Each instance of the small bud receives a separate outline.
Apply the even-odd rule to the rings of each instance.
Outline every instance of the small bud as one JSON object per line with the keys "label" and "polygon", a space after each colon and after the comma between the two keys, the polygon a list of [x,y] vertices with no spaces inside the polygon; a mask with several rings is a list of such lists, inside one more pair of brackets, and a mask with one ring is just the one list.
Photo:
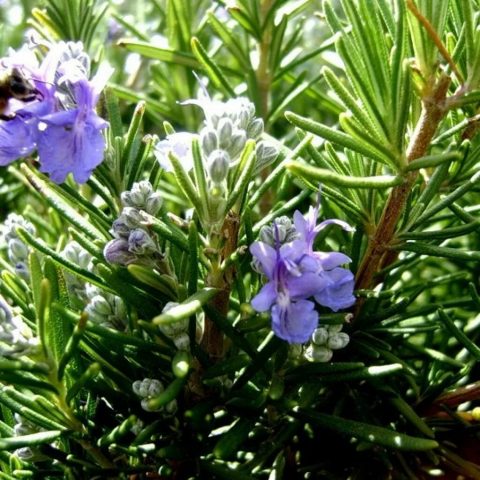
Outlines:
{"label": "small bud", "polygon": [[247,127],[251,119],[251,114],[248,108],[242,108],[238,113],[237,121],[237,125],[239,129],[245,130]]}
{"label": "small bud", "polygon": [[28,258],[29,250],[27,246],[20,240],[15,238],[11,238],[8,243],[8,256],[11,262],[14,263],[19,261],[23,261]]}
{"label": "small bud", "polygon": [[330,361],[333,355],[333,351],[327,347],[321,346],[310,345],[305,352],[305,356],[309,361],[318,362],[324,363]]}
{"label": "small bud", "polygon": [[200,136],[200,140],[203,152],[208,155],[212,152],[218,148],[218,140],[216,132],[210,128],[206,127],[201,131]]}
{"label": "small bud", "polygon": [[129,228],[125,222],[125,219],[121,214],[119,218],[118,218],[113,222],[111,232],[115,237],[120,238],[128,238],[129,234],[130,234],[131,228]]}
{"label": "small bud", "polygon": [[122,210],[121,217],[125,224],[131,229],[138,228],[143,220],[142,216],[140,212],[137,208],[131,207],[126,207]]}
{"label": "small bud", "polygon": [[328,342],[327,345],[330,349],[335,350],[341,349],[347,346],[349,342],[350,339],[348,334],[343,332],[338,332],[328,338]]}
{"label": "small bud", "polygon": [[257,159],[255,169],[256,173],[272,163],[278,156],[278,152],[277,148],[270,144],[263,141],[257,143],[256,151]]}
{"label": "small bud", "polygon": [[0,324],[8,322],[10,322],[12,318],[12,314],[10,308],[10,307],[7,302],[2,298],[4,297],[0,297]]}
{"label": "small bud", "polygon": [[106,245],[103,253],[105,258],[108,262],[112,264],[127,265],[135,261],[136,257],[133,253],[129,251],[129,244],[127,240],[122,238],[120,238],[109,241]]}
{"label": "small bud", "polygon": [[190,340],[189,336],[185,333],[181,333],[183,334],[179,335],[173,339],[173,341],[178,350],[180,350],[184,351],[189,350],[190,344]]}
{"label": "small bud", "polygon": [[163,201],[163,199],[160,193],[161,192],[152,192],[148,197],[145,203],[145,211],[149,214],[153,216],[154,216],[160,211]]}
{"label": "small bud", "polygon": [[27,264],[24,262],[17,262],[15,265],[14,270],[15,268],[15,273],[21,277],[23,279],[28,281],[30,276],[29,274],[29,270]]}
{"label": "small bud", "polygon": [[248,126],[247,131],[247,137],[255,140],[259,138],[262,134],[264,130],[264,124],[263,119],[259,118],[257,118],[250,122]]}
{"label": "small bud", "polygon": [[281,216],[276,219],[274,224],[266,225],[261,228],[260,233],[260,240],[265,243],[274,246],[278,240],[281,244],[295,240],[299,235],[291,221],[287,216]]}
{"label": "small bud", "polygon": [[138,380],[132,383],[132,388],[133,392],[137,395],[142,398],[147,399],[157,396],[164,391],[164,386],[160,380],[148,378],[144,378],[143,380]]}
{"label": "small bud", "polygon": [[83,248],[76,242],[72,241],[67,244],[64,249],[63,252],[64,257],[71,262],[81,267],[81,268],[88,269],[88,268],[92,259],[92,255]]}
{"label": "small bud", "polygon": [[126,191],[121,194],[121,198],[124,205],[128,207],[132,207],[140,209],[144,209],[146,202],[147,198],[152,194],[153,189],[151,183],[148,181],[142,181],[140,182],[134,183],[130,191]]}
{"label": "small bud", "polygon": [[222,150],[216,150],[212,152],[208,158],[208,171],[210,177],[214,183],[219,184],[223,182],[227,176],[230,164],[230,157],[226,151]]}
{"label": "small bud", "polygon": [[328,330],[324,327],[319,327],[313,332],[312,337],[311,339],[314,344],[318,346],[325,346],[327,343],[329,339],[329,334]]}
{"label": "small bud", "polygon": [[109,303],[102,295],[97,295],[91,299],[87,307],[89,311],[97,315],[106,316],[112,314],[112,309]]}
{"label": "small bud", "polygon": [[228,148],[231,143],[232,139],[233,129],[233,125],[232,121],[228,118],[222,118],[218,123],[217,127],[217,131],[219,143],[219,146],[221,149]]}
{"label": "small bud", "polygon": [[137,228],[131,231],[128,240],[128,250],[133,253],[137,255],[148,255],[158,250],[154,241],[145,230]]}
{"label": "small bud", "polygon": [[228,153],[229,153],[232,160],[240,154],[245,146],[247,139],[246,134],[243,130],[238,130],[231,136],[231,143],[228,149]]}

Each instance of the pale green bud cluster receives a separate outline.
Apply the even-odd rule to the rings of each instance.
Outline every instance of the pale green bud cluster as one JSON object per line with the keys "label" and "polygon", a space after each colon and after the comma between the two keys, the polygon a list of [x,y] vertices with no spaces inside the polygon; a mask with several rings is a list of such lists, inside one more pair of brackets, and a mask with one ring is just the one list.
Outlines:
{"label": "pale green bud cluster", "polygon": [[[82,247],[76,241],[70,241],[65,247],[62,252],[64,257],[70,262],[85,270],[91,271],[93,267],[92,262],[92,255]],[[86,284],[81,278],[65,270],[64,273],[65,278],[71,299],[78,299],[83,304],[88,300],[86,292]]]}
{"label": "pale green bud cluster", "polygon": [[264,130],[264,123],[262,119],[255,117],[255,107],[248,99],[240,97],[223,102],[213,101],[191,102],[199,104],[203,108],[206,119],[206,125],[200,133],[200,144],[207,161],[208,171],[213,184],[221,184],[227,176],[229,168],[237,162],[247,140],[252,139],[257,141],[256,152],[256,163],[255,170],[259,171],[275,160],[278,154],[277,148],[264,141],[258,141]]}
{"label": "pale green bud cluster", "polygon": [[[180,350],[187,351],[190,347],[190,339],[188,333],[188,329],[189,323],[188,319],[183,319],[178,321],[164,325],[160,325],[160,329],[165,336],[171,339],[179,351]],[[168,302],[163,309],[162,312],[163,314],[179,304],[176,302]]]}
{"label": "pale green bud cluster", "polygon": [[19,316],[14,316],[7,302],[0,296],[0,356],[11,357],[20,357],[37,351],[39,347],[38,339],[34,336],[31,330],[22,320]]}
{"label": "pale green bud cluster", "polygon": [[341,331],[343,326],[339,324],[319,327],[313,333],[311,339],[311,343],[307,348],[304,355],[307,360],[314,362],[328,362],[332,359],[334,351],[344,348],[348,345],[350,339],[347,333]]}
{"label": "pale green bud cluster", "polygon": [[7,248],[7,255],[17,274],[24,279],[28,281],[29,277],[28,260],[29,248],[19,237],[16,230],[19,226],[33,235],[37,232],[32,223],[27,220],[22,216],[14,213],[12,213],[7,216],[3,226],[3,238]]}
{"label": "pale green bud cluster", "polygon": [[[149,408],[148,403],[149,400],[158,396],[166,389],[163,384],[159,379],[146,378],[133,382],[132,389],[135,394],[142,399],[140,404],[145,411],[154,411]],[[177,401],[174,399],[156,411],[163,411],[167,414],[173,414],[177,409]]]}
{"label": "pale green bud cluster", "polygon": [[125,303],[120,297],[104,291],[92,285],[87,285],[86,290],[88,301],[85,311],[88,315],[89,320],[108,328],[112,328],[123,331],[126,327],[127,323],[127,311]]}

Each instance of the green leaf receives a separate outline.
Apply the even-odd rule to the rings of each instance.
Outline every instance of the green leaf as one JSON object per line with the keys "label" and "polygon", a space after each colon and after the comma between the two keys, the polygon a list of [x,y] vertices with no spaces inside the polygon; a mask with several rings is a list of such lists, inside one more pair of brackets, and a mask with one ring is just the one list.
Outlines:
{"label": "green leaf", "polygon": [[427,451],[437,448],[439,445],[435,440],[407,435],[385,428],[332,415],[328,415],[311,410],[302,410],[296,407],[292,415],[297,418],[313,423],[319,427],[334,431],[350,438],[355,437],[361,440],[378,445],[397,450],[412,451]]}
{"label": "green leaf", "polygon": [[225,91],[230,97],[235,97],[235,93],[233,88],[225,77],[217,64],[212,59],[208,52],[204,48],[196,36],[191,39],[191,45],[192,51],[204,68],[209,77],[215,85],[218,88]]}
{"label": "green leaf", "polygon": [[251,69],[249,58],[247,54],[243,49],[238,39],[234,37],[229,29],[217,18],[213,12],[207,12],[208,20],[211,25],[217,34],[221,39],[223,43],[230,51],[234,57],[239,63],[244,71],[247,71]]}
{"label": "green leaf", "polygon": [[477,251],[461,250],[455,248],[441,247],[417,241],[418,242],[408,242],[392,247],[395,250],[400,250],[418,253],[424,255],[447,258],[463,261],[480,261],[480,252]]}
{"label": "green leaf", "polygon": [[168,156],[170,161],[171,162],[175,177],[180,188],[184,194],[197,209],[201,204],[201,198],[188,174],[180,161],[173,153],[174,152],[169,152]]}
{"label": "green leaf", "polygon": [[18,227],[17,232],[20,238],[26,243],[42,253],[51,257],[56,263],[87,281],[108,291],[111,291],[109,287],[99,277],[87,270],[83,269],[77,265],[67,260],[42,241],[37,239],[26,230]]}
{"label": "green leaf", "polygon": [[21,166],[22,171],[30,182],[52,208],[56,210],[61,216],[63,218],[71,223],[93,239],[105,238],[103,233],[97,229],[74,209],[71,204],[66,203],[53,189],[51,185],[47,184],[44,176],[37,171],[27,166],[24,162]]}
{"label": "green leaf", "polygon": [[332,171],[319,168],[293,161],[285,162],[285,168],[297,176],[299,176],[311,182],[320,182],[337,186],[352,188],[369,189],[384,189],[400,185],[405,182],[401,176],[396,176],[388,175],[368,177],[356,177],[340,175]]}
{"label": "green leaf", "polygon": [[42,432],[31,434],[18,436],[7,438],[0,438],[0,450],[13,450],[26,447],[30,447],[46,443],[50,443],[57,439],[62,435],[62,431],[58,430],[51,430],[53,431]]}
{"label": "green leaf", "polygon": [[193,295],[189,297],[183,302],[167,311],[155,317],[152,321],[153,324],[158,325],[164,325],[177,322],[194,314],[200,311],[205,304],[218,294],[219,290],[214,288],[207,287],[200,290]]}
{"label": "green leaf", "polygon": [[177,378],[170,384],[167,387],[162,393],[157,396],[147,400],[147,406],[149,411],[154,411],[159,409],[163,407],[173,400],[179,395],[183,388],[187,380],[186,376],[182,378]]}
{"label": "green leaf", "polygon": [[[249,139],[246,143],[240,158],[237,170],[234,172],[232,184],[232,189],[229,194],[225,210],[228,212],[235,204],[238,200],[242,201],[248,185],[251,179],[255,166],[256,159],[255,146],[256,144],[254,140]],[[238,213],[241,209],[241,205],[238,210]]]}
{"label": "green leaf", "polygon": [[134,41],[120,41],[117,45],[125,48],[130,51],[137,53],[143,56],[176,65],[182,65],[197,70],[201,68],[200,64],[194,56],[188,53],[153,46],[151,43]]}
{"label": "green leaf", "polygon": [[226,433],[222,435],[213,448],[213,454],[216,458],[224,460],[231,459],[234,457],[244,442],[247,440],[248,436],[255,424],[255,420],[251,418],[245,418],[245,417],[237,420]]}
{"label": "green leaf", "polygon": [[333,143],[357,152],[381,163],[391,166],[396,169],[393,158],[378,150],[367,142],[359,140],[337,130],[291,112],[286,112],[285,115],[288,121],[304,130],[315,134]]}
{"label": "green leaf", "polygon": [[471,341],[465,333],[460,329],[443,309],[439,309],[438,312],[439,319],[441,320],[449,331],[458,341],[476,360],[476,361],[480,361],[480,349],[475,343]]}
{"label": "green leaf", "polygon": [[[65,351],[68,339],[72,333],[72,328],[56,311],[52,311],[48,305],[49,310],[46,319],[45,326],[49,341],[49,348],[52,353],[54,359],[58,364]],[[51,298],[50,302],[56,302],[69,307],[68,293],[65,281],[61,271],[48,256],[44,263],[44,271],[45,279],[49,282],[51,294]]]}

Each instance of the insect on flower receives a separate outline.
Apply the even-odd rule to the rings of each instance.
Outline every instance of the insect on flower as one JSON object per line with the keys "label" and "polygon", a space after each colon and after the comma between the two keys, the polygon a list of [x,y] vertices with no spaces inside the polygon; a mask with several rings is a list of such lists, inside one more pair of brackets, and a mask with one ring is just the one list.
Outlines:
{"label": "insect on flower", "polygon": [[0,120],[11,120],[15,117],[15,113],[5,113],[8,109],[10,99],[15,99],[24,102],[30,102],[36,99],[40,93],[31,81],[31,80],[26,77],[19,68],[15,67],[7,69],[0,73]]}

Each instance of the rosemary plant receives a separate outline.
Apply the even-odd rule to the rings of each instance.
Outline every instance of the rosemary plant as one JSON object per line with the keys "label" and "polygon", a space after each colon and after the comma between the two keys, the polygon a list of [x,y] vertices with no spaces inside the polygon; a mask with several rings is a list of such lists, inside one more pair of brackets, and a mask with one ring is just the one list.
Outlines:
{"label": "rosemary plant", "polygon": [[234,0],[143,0],[128,2],[46,0],[39,6],[14,0],[0,14],[2,21],[0,111],[0,479],[11,479],[384,479],[479,478],[480,369],[480,268],[479,207],[480,4],[479,0]]}

